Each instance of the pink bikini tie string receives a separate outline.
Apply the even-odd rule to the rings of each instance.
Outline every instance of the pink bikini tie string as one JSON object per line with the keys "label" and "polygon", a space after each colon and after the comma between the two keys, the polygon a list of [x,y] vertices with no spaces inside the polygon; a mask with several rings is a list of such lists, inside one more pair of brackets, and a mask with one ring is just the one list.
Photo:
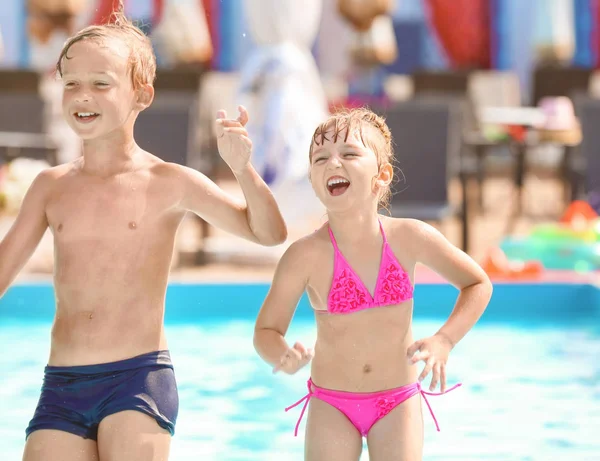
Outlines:
{"label": "pink bikini tie string", "polygon": [[426,404],[434,421],[437,431],[440,432],[439,424],[438,423],[430,404],[427,399],[426,395],[433,396],[437,396],[444,395],[449,392],[461,386],[463,383],[459,383],[446,390],[445,392],[435,393],[424,391],[421,386],[420,382],[418,382],[417,385],[420,393],[425,401]]}
{"label": "pink bikini tie string", "polygon": [[310,399],[313,394],[311,386],[312,382],[310,379],[307,382],[308,394],[292,405],[284,409],[286,412],[295,407],[304,401],[305,402],[298,420],[295,429],[294,435],[297,436],[299,427],[300,424],[308,404]]}

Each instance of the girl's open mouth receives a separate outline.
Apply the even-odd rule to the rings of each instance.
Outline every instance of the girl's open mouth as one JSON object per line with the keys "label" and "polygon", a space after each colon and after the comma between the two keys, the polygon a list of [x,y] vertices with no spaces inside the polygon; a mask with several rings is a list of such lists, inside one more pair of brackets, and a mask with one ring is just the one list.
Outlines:
{"label": "girl's open mouth", "polygon": [[329,192],[332,196],[339,196],[345,193],[350,185],[350,183],[347,179],[340,176],[334,176],[327,181],[327,188]]}

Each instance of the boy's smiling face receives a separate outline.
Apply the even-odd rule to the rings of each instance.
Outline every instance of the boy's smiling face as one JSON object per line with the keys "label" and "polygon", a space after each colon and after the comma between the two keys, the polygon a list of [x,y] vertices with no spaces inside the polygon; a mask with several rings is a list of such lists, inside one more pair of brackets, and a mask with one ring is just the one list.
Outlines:
{"label": "boy's smiling face", "polygon": [[69,125],[84,140],[95,139],[109,135],[130,123],[132,129],[137,113],[148,105],[140,104],[140,95],[143,100],[145,92],[133,88],[129,65],[129,48],[118,39],[85,39],[73,44],[62,62],[63,68],[62,80],[64,85],[63,102],[63,113]]}

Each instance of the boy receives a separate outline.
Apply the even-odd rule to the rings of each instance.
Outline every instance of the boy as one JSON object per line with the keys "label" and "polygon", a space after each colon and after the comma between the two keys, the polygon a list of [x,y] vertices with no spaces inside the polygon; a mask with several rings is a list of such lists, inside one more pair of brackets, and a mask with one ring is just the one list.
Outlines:
{"label": "boy", "polygon": [[39,404],[26,432],[24,461],[167,460],[178,409],[177,389],[163,328],[164,301],[176,230],[188,210],[194,212],[213,225],[241,237],[265,245],[281,244],[286,238],[286,226],[271,193],[250,164],[251,143],[244,128],[249,116],[241,106],[238,120],[227,120],[224,111],[218,113],[217,130],[219,152],[237,177],[247,203],[238,203],[203,175],[192,169],[164,162],[139,148],[132,137],[136,116],[152,103],[155,61],[149,40],[119,12],[112,24],[85,28],[66,43],[56,67],[64,82],[63,111],[67,121],[83,141],[83,156],[75,161],[43,171],[31,185],[14,225],[0,244],[0,295],[4,293],[35,249],[48,226],[54,234],[56,315],[53,326],[50,355]]}

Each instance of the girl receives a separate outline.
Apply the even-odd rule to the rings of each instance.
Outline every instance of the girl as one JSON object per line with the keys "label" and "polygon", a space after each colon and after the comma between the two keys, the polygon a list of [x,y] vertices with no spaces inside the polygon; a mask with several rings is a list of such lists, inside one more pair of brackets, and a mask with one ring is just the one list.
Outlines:
{"label": "girl", "polygon": [[[450,351],[476,323],[491,298],[492,286],[484,271],[467,255],[451,244],[435,228],[416,220],[385,217],[378,214],[379,207],[388,203],[393,172],[391,134],[383,119],[369,110],[359,109],[334,115],[316,129],[310,148],[310,178],[314,191],[327,209],[328,222],[314,233],[293,243],[279,261],[272,285],[256,321],[254,343],[260,356],[278,371],[293,374],[311,361],[314,352],[299,343],[289,347],[284,338],[299,300],[305,290],[316,314],[317,338],[307,396],[288,409],[305,401],[300,419],[310,400],[305,441],[305,460],[358,460],[362,450],[362,437],[366,437],[371,461],[420,460],[422,456],[423,426],[421,399],[412,396],[422,395],[432,415],[426,395],[437,395],[422,390],[420,382],[431,372],[430,392],[440,384],[441,394],[446,392],[446,365]],[[411,329],[414,269],[417,261],[432,268],[460,290],[454,310],[445,324],[434,335],[414,342]],[[426,363],[419,376],[415,365],[419,360]]]}

